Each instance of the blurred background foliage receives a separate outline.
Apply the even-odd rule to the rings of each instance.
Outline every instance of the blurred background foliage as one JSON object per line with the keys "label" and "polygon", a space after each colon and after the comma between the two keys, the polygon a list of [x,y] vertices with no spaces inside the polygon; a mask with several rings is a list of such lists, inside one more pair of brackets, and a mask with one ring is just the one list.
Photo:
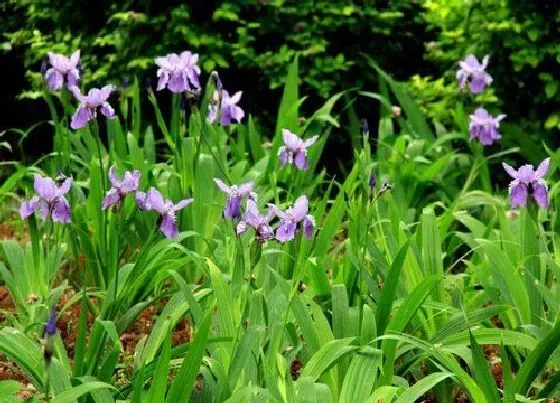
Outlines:
{"label": "blurred background foliage", "polygon": [[[309,112],[318,108],[330,94],[349,89],[377,90],[377,74],[363,55],[368,55],[397,79],[408,82],[422,109],[427,116],[443,124],[451,123],[458,92],[454,80],[457,62],[468,53],[491,54],[490,70],[495,84],[476,101],[508,115],[507,123],[514,124],[535,143],[545,140],[558,143],[557,136],[560,125],[560,79],[558,65],[560,61],[560,9],[558,0],[441,0],[437,1],[383,0],[358,1],[338,0],[262,0],[164,1],[142,0],[89,2],[82,0],[9,0],[0,5],[5,16],[2,44],[5,75],[12,77],[7,89],[8,100],[3,100],[3,110],[8,112],[0,128],[25,127],[48,116],[46,111],[34,107],[32,117],[14,98],[29,100],[39,97],[40,66],[48,51],[68,53],[81,48],[85,87],[137,77],[144,82],[155,75],[154,56],[187,49],[200,53],[203,72],[219,69],[226,89],[244,91],[242,106],[270,126],[274,118],[287,65],[296,54],[300,56],[302,94],[308,97],[302,111]],[[375,119],[367,102],[358,102],[356,106],[359,115]]]}

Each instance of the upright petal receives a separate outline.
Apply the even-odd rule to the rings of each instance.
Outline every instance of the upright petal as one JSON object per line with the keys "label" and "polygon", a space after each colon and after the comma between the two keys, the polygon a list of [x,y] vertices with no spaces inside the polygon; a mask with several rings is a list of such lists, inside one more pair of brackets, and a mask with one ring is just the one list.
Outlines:
{"label": "upright petal", "polygon": [[78,64],[80,60],[80,51],[78,48],[70,57],[70,62],[73,68],[75,68]]}
{"label": "upright petal", "polygon": [[120,192],[124,194],[132,193],[138,189],[140,177],[141,175],[140,171],[136,170],[132,173],[126,171],[124,177],[120,187]]}
{"label": "upright petal", "polygon": [[510,184],[509,191],[511,203],[512,207],[515,208],[519,206],[526,206],[527,202],[528,192],[527,186],[522,183],[517,183],[515,181]]}
{"label": "upright petal", "polygon": [[228,186],[218,178],[214,178],[213,180],[221,191],[227,194],[231,194],[231,190],[229,186]]}
{"label": "upright petal", "polygon": [[84,106],[78,108],[78,109],[72,117],[71,120],[71,125],[70,123],[71,128],[75,130],[79,129],[83,127],[87,124],[89,120],[93,119],[93,115],[91,110]]}
{"label": "upright petal", "polygon": [[238,193],[240,196],[244,196],[249,194],[252,192],[253,186],[253,182],[249,182],[239,185],[238,192]]}
{"label": "upright petal", "polygon": [[515,169],[506,163],[502,163],[502,165],[507,174],[514,179],[517,179],[518,173]]}
{"label": "upright petal", "polygon": [[34,174],[34,189],[37,194],[42,199],[48,202],[53,201],[57,194],[57,190],[56,185],[52,179],[48,177],[43,177],[38,174]]}
{"label": "upright petal", "polygon": [[54,202],[52,209],[52,213],[51,215],[53,222],[68,223],[71,221],[71,216],[70,207],[68,202],[65,198],[61,197]]}
{"label": "upright petal", "polygon": [[296,229],[297,225],[294,221],[282,221],[280,225],[276,231],[276,239],[283,243],[294,239]]}
{"label": "upright petal", "polygon": [[73,182],[73,180],[71,177],[67,177],[69,178],[66,178],[58,190],[58,195],[64,195],[68,193],[70,189]]}
{"label": "upright petal", "polygon": [[192,203],[194,199],[190,198],[192,199],[186,199],[182,200],[177,203],[173,205],[172,209],[175,213],[176,212],[186,207]]}
{"label": "upright petal", "polygon": [[286,129],[282,129],[282,134],[284,143],[287,148],[290,149],[294,150],[300,146],[301,146],[302,142],[302,141],[298,136]]}
{"label": "upright petal", "polygon": [[535,180],[539,180],[543,178],[546,174],[548,170],[550,161],[550,158],[547,158],[541,162],[537,168],[535,172],[534,177]]}
{"label": "upright petal", "polygon": [[467,79],[467,75],[463,69],[459,69],[456,73],[456,78],[459,88],[463,89],[465,85]]}
{"label": "upright petal", "polygon": [[531,185],[533,186],[533,190],[532,194],[534,199],[538,205],[542,208],[547,208],[549,204],[548,195],[548,188],[547,184],[541,181]]}
{"label": "upright petal", "polygon": [[158,81],[156,90],[159,91],[163,90],[166,86],[169,80],[169,73],[161,70],[158,70]]}
{"label": "upright petal", "polygon": [[247,230],[247,222],[244,221],[244,220],[240,220],[236,228],[236,234],[239,235],[243,233]]}
{"label": "upright petal", "polygon": [[312,145],[318,140],[319,136],[317,135],[315,135],[303,141],[303,146],[306,148],[310,147]]}
{"label": "upright petal", "polygon": [[40,202],[40,201],[39,197],[33,197],[32,199],[28,200],[22,202],[20,209],[20,215],[22,219],[26,219],[36,211],[39,206]]}
{"label": "upright petal", "polygon": [[249,199],[246,204],[246,210],[245,215],[243,220],[249,225],[254,228],[258,228],[260,222],[259,217],[259,212],[256,204],[253,200]]}
{"label": "upright petal", "polygon": [[57,70],[53,68],[49,68],[45,74],[45,78],[47,83],[47,85],[51,90],[55,90],[56,91],[61,89],[63,85],[64,79],[63,75]]}
{"label": "upright petal", "polygon": [[120,187],[122,183],[122,181],[117,177],[116,173],[116,169],[115,165],[111,165],[108,171],[108,177],[110,181],[113,186]]}
{"label": "upright petal", "polygon": [[111,84],[105,86],[100,89],[98,94],[99,98],[99,102],[102,103],[106,101],[114,90],[115,90],[115,86]]}
{"label": "upright petal", "polygon": [[293,218],[298,222],[304,219],[308,211],[308,200],[306,195],[301,195],[303,196],[298,197],[294,203],[292,214]]}
{"label": "upright petal", "polygon": [[176,237],[179,233],[178,229],[177,229],[175,217],[173,214],[164,214],[161,224],[160,228],[166,237],[172,239]]}
{"label": "upright petal", "polygon": [[146,210],[154,210],[161,214],[165,214],[165,205],[164,200],[162,194],[158,190],[153,187],[151,187],[147,193],[145,207],[146,205]]}

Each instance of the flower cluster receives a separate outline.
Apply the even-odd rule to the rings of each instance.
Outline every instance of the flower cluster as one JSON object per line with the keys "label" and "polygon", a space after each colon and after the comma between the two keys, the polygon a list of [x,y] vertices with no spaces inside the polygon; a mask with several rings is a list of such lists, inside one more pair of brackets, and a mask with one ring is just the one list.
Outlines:
{"label": "flower cluster", "polygon": [[[256,194],[252,192],[253,187],[253,183],[249,182],[238,186],[234,185],[228,186],[215,177],[214,180],[220,190],[228,195],[223,213],[223,217],[227,219],[236,219],[242,216],[242,218],[238,221],[236,231],[239,236],[250,228],[254,229],[256,237],[259,242],[264,242],[276,237],[277,240],[283,243],[294,239],[298,225],[308,239],[312,238],[315,225],[315,220],[308,212],[308,198],[304,195],[299,197],[295,202],[293,206],[284,211],[280,210],[275,204],[269,204],[266,213],[260,213],[256,203]],[[247,197],[245,213],[241,215],[241,203],[243,197]],[[277,216],[279,220],[279,224],[275,232],[270,223]]]}
{"label": "flower cluster", "polygon": [[78,66],[80,59],[80,50],[76,50],[70,57],[66,57],[65,55],[49,52],[48,55],[51,66],[44,74],[45,79],[48,87],[53,90],[61,90],[65,82],[68,88],[70,88],[78,85],[80,77]]}
{"label": "flower cluster", "polygon": [[470,115],[470,121],[469,128],[471,140],[476,139],[483,145],[490,145],[495,141],[501,138],[500,134],[498,130],[500,122],[506,115],[501,114],[496,117],[492,117],[484,108],[480,107],[475,110],[474,114]]}
{"label": "flower cluster", "polygon": [[158,79],[157,90],[160,91],[166,88],[175,93],[181,93],[187,91],[198,91],[201,89],[199,78],[201,70],[197,64],[199,56],[198,54],[194,54],[189,51],[184,51],[179,55],[172,53],[165,56],[156,58],[155,62],[158,67],[157,74]]}
{"label": "flower cluster", "polygon": [[110,190],[107,193],[102,203],[102,210],[105,210],[112,206],[119,206],[126,196],[127,195],[137,191],[139,184],[140,176],[140,172],[136,170],[133,172],[126,171],[122,180],[116,176],[115,167],[114,165],[110,167],[108,175],[110,181],[112,185]]}

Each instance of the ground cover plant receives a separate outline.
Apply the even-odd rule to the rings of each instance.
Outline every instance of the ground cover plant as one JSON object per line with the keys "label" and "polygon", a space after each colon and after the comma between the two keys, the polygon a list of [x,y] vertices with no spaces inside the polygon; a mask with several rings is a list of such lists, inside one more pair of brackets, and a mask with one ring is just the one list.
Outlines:
{"label": "ground cover plant", "polygon": [[[0,243],[0,274],[4,292],[0,341],[4,372],[10,363],[12,378],[0,381],[0,397],[3,401],[102,402],[261,401],[320,402],[477,402],[554,401],[560,381],[558,346],[560,335],[559,311],[558,186],[553,182],[560,153],[541,144],[548,158],[517,164],[519,149],[500,147],[501,139],[511,134],[499,127],[509,117],[480,105],[477,96],[493,84],[491,57],[471,54],[456,62],[457,95],[453,126],[430,125],[403,85],[366,58],[380,85],[378,91],[354,90],[334,95],[311,116],[299,116],[305,97],[298,89],[298,59],[288,69],[274,133],[260,133],[251,112],[243,108],[243,90],[221,80],[219,73],[201,74],[199,55],[186,51],[156,58],[157,75],[148,87],[135,81],[118,86],[101,82],[98,88],[81,88],[80,51],[67,55],[50,53],[43,72],[43,96],[51,111],[54,134],[54,151],[31,164],[15,161],[3,163],[14,171],[0,187],[4,218],[13,214],[13,237]],[[353,166],[344,176],[332,177],[317,164],[332,129],[342,123],[354,146]],[[359,120],[354,105],[366,99],[378,101],[380,120],[375,125]],[[146,126],[141,116],[141,103],[151,104],[156,121]],[[500,185],[506,176],[511,178],[510,188]],[[169,115],[159,107],[170,102]]]}

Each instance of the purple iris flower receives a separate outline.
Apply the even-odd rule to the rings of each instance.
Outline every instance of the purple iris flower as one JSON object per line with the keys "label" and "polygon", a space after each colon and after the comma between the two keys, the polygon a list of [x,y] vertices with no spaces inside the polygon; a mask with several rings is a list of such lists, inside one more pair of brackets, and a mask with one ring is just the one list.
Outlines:
{"label": "purple iris flower", "polygon": [[26,219],[38,209],[40,209],[40,216],[43,221],[49,216],[51,217],[53,222],[69,223],[71,216],[69,204],[65,196],[69,191],[72,184],[72,178],[66,178],[59,188],[50,177],[43,177],[38,174],[34,174],[34,188],[37,195],[29,200],[23,201],[20,210],[21,219]]}
{"label": "purple iris flower", "polygon": [[137,191],[135,199],[140,209],[149,211],[153,210],[160,214],[161,218],[162,218],[160,228],[161,230],[167,238],[175,238],[179,233],[176,223],[175,213],[189,205],[193,202],[193,199],[188,199],[182,200],[175,204],[170,200],[165,200],[159,191],[152,187],[147,193]]}
{"label": "purple iris flower", "polygon": [[78,87],[71,87],[70,89],[74,95],[80,102],[80,106],[71,118],[71,127],[74,129],[78,129],[83,127],[91,120],[97,118],[97,110],[99,109],[100,113],[106,117],[112,119],[116,115],[114,110],[107,101],[110,95],[115,88],[111,85],[108,85],[100,89],[94,88],[90,89],[87,95],[82,95]]}
{"label": "purple iris flower", "polygon": [[489,59],[488,55],[484,56],[481,64],[474,55],[468,55],[463,61],[459,62],[460,68],[456,73],[456,77],[458,84],[461,89],[464,88],[466,82],[469,81],[469,87],[471,92],[475,94],[481,93],[487,85],[492,84],[492,77],[487,73],[485,71],[487,67]]}
{"label": "purple iris flower", "polygon": [[199,76],[201,71],[197,64],[199,56],[198,54],[194,54],[189,51],[185,51],[178,55],[174,53],[169,54],[164,57],[156,57],[155,62],[158,66],[157,75],[158,79],[157,90],[160,91],[166,87],[171,91],[175,93],[180,93],[186,91],[190,91],[193,89],[197,91],[201,88],[199,80]]}
{"label": "purple iris flower", "polygon": [[475,110],[474,114],[470,115],[470,122],[469,127],[471,140],[477,138],[481,145],[490,145],[495,141],[501,138],[500,134],[498,130],[501,121],[507,115],[501,114],[494,118],[483,108],[480,107]]}
{"label": "purple iris flower", "polygon": [[[223,126],[227,126],[231,124],[232,120],[236,120],[239,124],[241,120],[245,115],[245,112],[237,104],[240,100],[243,91],[237,91],[231,98],[227,90],[222,90],[221,109],[220,124]],[[208,119],[211,124],[216,120],[218,112],[219,92],[215,90],[213,100],[210,105]]]}
{"label": "purple iris flower", "polygon": [[278,154],[281,166],[285,166],[287,164],[295,164],[296,167],[301,170],[308,170],[307,155],[307,148],[314,144],[317,140],[319,136],[314,136],[308,139],[304,140],[293,133],[286,129],[282,130],[284,145],[278,149]]}
{"label": "purple iris flower", "polygon": [[258,210],[256,203],[253,199],[249,198],[246,203],[246,211],[242,220],[238,223],[236,231],[238,235],[242,234],[250,227],[255,230],[257,240],[260,242],[268,241],[274,237],[274,232],[269,223],[275,216],[275,210],[274,206],[270,205],[266,214],[261,214]]}
{"label": "purple iris flower", "polygon": [[80,76],[78,66],[80,59],[80,50],[76,50],[70,57],[66,57],[65,55],[49,52],[48,55],[51,66],[44,74],[47,85],[51,90],[59,90],[63,87],[65,80],[68,88],[75,86],[77,86]]}
{"label": "purple iris flower", "polygon": [[228,197],[225,208],[223,212],[223,217],[227,219],[233,219],[239,217],[241,213],[241,201],[242,197],[251,195],[253,184],[254,183],[250,182],[237,186],[237,185],[228,186],[220,180],[214,177],[214,181],[220,190],[228,195]]}
{"label": "purple iris flower", "polygon": [[546,158],[534,171],[533,165],[526,164],[521,166],[517,171],[506,163],[502,164],[506,172],[514,179],[509,186],[509,193],[512,207],[526,206],[528,197],[530,194],[537,204],[543,208],[547,208],[549,203],[548,198],[548,187],[543,178],[546,174],[549,166],[550,158]]}
{"label": "purple iris flower", "polygon": [[109,168],[108,176],[112,185],[111,189],[107,192],[102,204],[102,211],[114,205],[118,205],[126,196],[126,195],[137,191],[140,178],[140,172],[136,170],[132,172],[126,171],[122,180],[116,176],[116,170],[114,165]]}
{"label": "purple iris flower", "polygon": [[302,195],[296,199],[294,205],[283,212],[278,209],[274,206],[275,212],[280,219],[280,224],[276,231],[276,239],[281,242],[286,242],[291,240],[294,238],[298,223],[302,222],[302,229],[305,235],[309,239],[311,239],[313,235],[313,231],[315,227],[315,221],[313,217],[308,214],[308,200],[306,196]]}

